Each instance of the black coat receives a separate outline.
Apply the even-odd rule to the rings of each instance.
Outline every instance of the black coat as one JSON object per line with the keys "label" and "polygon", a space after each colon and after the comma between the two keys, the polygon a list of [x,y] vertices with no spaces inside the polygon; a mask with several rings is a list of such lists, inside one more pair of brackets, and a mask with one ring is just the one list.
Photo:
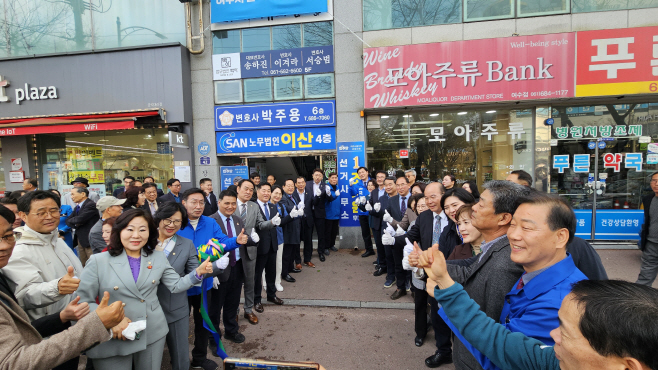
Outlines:
{"label": "black coat", "polygon": [[[373,217],[373,221],[376,223],[376,227],[373,227],[373,229],[378,230],[382,234],[388,226],[387,224],[383,222],[382,218],[384,215],[386,210],[395,197],[396,196],[390,197],[385,193],[382,197],[377,199],[373,201],[371,197],[371,201],[373,209],[370,213]],[[380,203],[380,208],[379,212],[375,211],[374,206],[376,203]]]}
{"label": "black coat", "polygon": [[[301,243],[301,228],[302,216],[297,218],[293,219],[288,223],[284,225],[282,221],[284,240],[284,244],[295,244],[297,245]],[[292,196],[294,201],[290,199],[290,195],[284,194],[279,204],[280,205],[286,208],[288,215],[290,212],[296,205],[299,200],[299,198],[295,196],[295,191]]]}
{"label": "black coat", "polygon": [[[256,230],[259,237],[258,248],[257,253],[260,255],[264,254],[268,254],[271,250],[275,252],[278,250],[278,244],[276,227],[271,228],[263,230],[257,228]],[[274,205],[270,203],[267,204],[269,211],[270,215],[269,219],[266,217],[260,204],[257,201],[256,203],[261,214],[265,220],[269,220],[276,215],[277,211]],[[283,215],[279,216],[283,219]]]}
{"label": "black coat", "polygon": [[462,244],[462,241],[457,231],[457,227],[455,223],[448,216],[448,224],[443,230],[441,234],[439,239],[439,243],[441,250],[449,256],[452,252],[456,246]]}
{"label": "black coat", "polygon": [[66,220],[66,224],[70,227],[75,229],[75,235],[73,241],[74,245],[80,245],[86,248],[90,247],[89,238],[89,234],[93,226],[97,223],[100,218],[99,212],[96,207],[96,203],[87,198],[78,212],[73,211]]}
{"label": "black coat", "polygon": [[[370,212],[371,219],[369,220],[371,221],[370,225],[372,229],[377,230],[381,230],[383,211],[380,215],[374,212]],[[371,194],[368,201],[373,208],[376,203],[380,202],[379,197],[379,189],[375,189]],[[384,197],[387,195],[384,193]],[[365,211],[365,208],[362,209]]]}
{"label": "black coat", "polygon": [[[146,200],[144,205],[140,207],[142,209],[150,213],[150,209],[149,202],[150,201]],[[156,202],[158,209],[159,209],[163,206],[165,202],[160,198],[156,198],[155,202]]]}
{"label": "black coat", "polygon": [[305,208],[304,210],[307,221],[308,226],[312,226],[313,222],[313,218],[325,219],[325,201],[327,197],[326,192],[326,185],[325,181],[321,181],[320,185],[321,195],[316,197],[314,194],[313,181],[307,181],[305,189]]}
{"label": "black coat", "polygon": [[[432,247],[434,220],[434,212],[427,210],[421,213],[420,213],[413,226],[408,229],[406,234],[398,237],[396,237],[396,245],[400,244],[404,245],[405,243],[404,239],[408,238],[412,243],[417,242],[422,250],[426,250]],[[446,260],[456,245],[450,247],[439,244],[439,249],[444,255]],[[445,226],[444,231],[449,227]]]}
{"label": "black coat", "polygon": [[[214,193],[210,191],[210,195],[207,197],[204,196],[205,207],[203,213],[204,216],[210,216],[214,214],[218,211],[218,204],[217,199]],[[207,199],[210,198],[210,201]]]}
{"label": "black coat", "polygon": [[641,233],[640,246],[639,244],[641,250],[644,250],[645,248],[648,236],[648,232],[650,223],[650,208],[652,200],[657,196],[655,194],[651,194],[646,196],[642,198],[642,202],[644,207],[644,223],[642,227]]}
{"label": "black coat", "polygon": [[567,246],[566,251],[571,254],[574,263],[579,270],[590,280],[607,280],[608,278],[607,274],[599,256],[595,249],[585,240],[575,236],[571,243]]}

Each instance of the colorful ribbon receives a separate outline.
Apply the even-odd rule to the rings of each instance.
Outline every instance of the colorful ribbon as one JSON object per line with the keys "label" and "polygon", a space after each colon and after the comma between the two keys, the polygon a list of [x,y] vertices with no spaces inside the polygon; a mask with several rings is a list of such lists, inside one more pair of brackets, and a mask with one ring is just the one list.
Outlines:
{"label": "colorful ribbon", "polygon": [[[213,279],[204,279],[202,283],[202,299],[200,313],[203,319],[203,325],[212,335],[217,345],[217,354],[220,358],[224,359],[228,357],[225,351],[220,335],[209,318],[207,304],[207,291],[212,284]],[[206,259],[210,258],[210,262],[214,262],[223,256],[225,246],[216,239],[210,239],[207,244],[197,247],[200,264],[207,260]]]}

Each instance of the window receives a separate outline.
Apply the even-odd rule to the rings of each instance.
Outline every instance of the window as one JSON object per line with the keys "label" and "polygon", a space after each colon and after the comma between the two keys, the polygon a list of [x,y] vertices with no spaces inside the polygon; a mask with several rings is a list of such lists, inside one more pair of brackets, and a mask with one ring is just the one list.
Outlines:
{"label": "window", "polygon": [[518,17],[522,17],[544,15],[559,14],[568,13],[570,8],[570,0],[523,0],[517,2],[517,11]]}
{"label": "window", "polygon": [[274,96],[275,100],[283,100],[302,99],[302,76],[287,76],[285,77],[274,77]]}
{"label": "window", "polygon": [[217,54],[238,53],[241,51],[240,42],[240,30],[223,30],[219,31],[213,32],[213,54]]}
{"label": "window", "polygon": [[464,22],[472,21],[491,20],[495,19],[512,18],[514,15],[514,9],[513,4],[514,0],[465,0]]}
{"label": "window", "polygon": [[573,13],[588,12],[605,11],[614,10],[633,9],[653,7],[658,7],[658,0],[638,0],[634,1],[622,0],[573,0]]}
{"label": "window", "polygon": [[301,26],[300,24],[294,24],[288,25],[276,26],[272,27],[272,40],[273,46],[272,50],[289,49],[300,48],[302,43]]}
{"label": "window", "polygon": [[256,102],[271,101],[273,100],[272,93],[272,78],[258,78],[256,79],[247,79],[243,80],[244,86],[244,102]]}
{"label": "window", "polygon": [[215,97],[215,103],[220,104],[242,102],[242,85],[241,80],[232,80],[228,81],[214,81]]}
{"label": "window", "polygon": [[462,8],[462,0],[435,0],[431,1],[411,0],[363,0],[364,26],[364,31],[397,28],[424,26],[429,25],[455,23],[461,22]]}
{"label": "window", "polygon": [[304,76],[305,98],[309,99],[316,98],[320,98],[331,97],[335,96],[334,78],[334,74],[314,74]]}
{"label": "window", "polygon": [[332,22],[317,22],[313,23],[307,23],[303,24],[304,40],[304,47],[308,47],[323,46],[333,45],[333,27]]}
{"label": "window", "polygon": [[270,50],[270,27],[263,27],[259,28],[243,29],[242,32],[242,52],[261,51],[266,50]]}

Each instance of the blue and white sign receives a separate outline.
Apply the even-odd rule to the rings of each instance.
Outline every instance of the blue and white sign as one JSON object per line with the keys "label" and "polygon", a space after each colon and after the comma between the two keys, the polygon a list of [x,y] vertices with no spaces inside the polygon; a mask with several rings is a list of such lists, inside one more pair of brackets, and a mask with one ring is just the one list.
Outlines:
{"label": "blue and white sign", "polygon": [[199,159],[200,165],[211,165],[211,158],[208,156],[200,156]]}
{"label": "blue and white sign", "polygon": [[596,143],[594,141],[590,141],[589,143],[588,141],[588,148],[592,150],[594,150],[596,147]]}
{"label": "blue and white sign", "polygon": [[245,131],[216,132],[217,148],[217,154],[263,152],[311,151],[324,150],[336,150],[336,129],[333,127],[318,127],[316,128],[294,128],[271,130]]}
{"label": "blue and white sign", "polygon": [[599,144],[598,145],[599,149],[605,149],[607,145],[605,141],[601,141],[597,143]]}
{"label": "blue and white sign", "polygon": [[215,106],[215,131],[255,130],[306,127],[335,126],[335,100],[327,100],[325,101],[318,101],[260,104],[228,106]]}
{"label": "blue and white sign", "polygon": [[209,154],[211,149],[210,150],[210,145],[208,142],[202,141],[202,142],[198,144],[198,153],[199,151],[200,155],[205,156]]}
{"label": "blue and white sign", "polygon": [[327,0],[213,0],[211,3],[211,23],[224,22],[257,18],[287,15],[308,14],[328,11],[328,7]]}
{"label": "blue and white sign", "polygon": [[226,190],[229,186],[233,185],[233,182],[236,177],[240,177],[242,179],[248,179],[249,175],[247,166],[220,166],[220,174],[221,190]]}
{"label": "blue and white sign", "polygon": [[240,54],[241,74],[241,78],[249,78],[303,74],[327,73],[334,71],[334,66],[333,45],[328,46],[308,47],[302,48],[253,52],[245,52]]}
{"label": "blue and white sign", "polygon": [[340,226],[345,227],[350,227],[359,226],[358,213],[358,208],[349,192],[349,180],[353,178],[358,178],[357,171],[358,167],[365,166],[365,144],[362,140],[358,142],[340,142],[337,146],[337,172],[339,179],[339,186],[341,193],[341,201]]}
{"label": "blue and white sign", "polygon": [[[644,222],[644,210],[639,210],[607,209],[609,210],[596,210],[596,216],[595,239],[602,240],[639,240],[639,233]],[[574,210],[577,219],[576,236],[587,239],[591,238],[592,210]]]}

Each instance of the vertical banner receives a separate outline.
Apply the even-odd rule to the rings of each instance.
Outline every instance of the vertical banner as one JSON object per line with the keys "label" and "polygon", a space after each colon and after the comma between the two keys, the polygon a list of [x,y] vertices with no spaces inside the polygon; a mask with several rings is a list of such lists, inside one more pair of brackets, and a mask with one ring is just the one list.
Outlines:
{"label": "vertical banner", "polygon": [[357,171],[358,167],[365,166],[365,142],[361,141],[357,142],[341,142],[337,143],[337,172],[339,179],[338,185],[341,193],[341,206],[340,227],[354,227],[359,226],[358,213],[358,208],[354,202],[354,198],[349,194],[349,180],[353,178],[358,178]]}
{"label": "vertical banner", "polygon": [[233,185],[233,182],[236,177],[240,177],[243,179],[248,179],[249,177],[248,166],[220,166],[220,174],[221,190],[226,190],[229,186]]}

